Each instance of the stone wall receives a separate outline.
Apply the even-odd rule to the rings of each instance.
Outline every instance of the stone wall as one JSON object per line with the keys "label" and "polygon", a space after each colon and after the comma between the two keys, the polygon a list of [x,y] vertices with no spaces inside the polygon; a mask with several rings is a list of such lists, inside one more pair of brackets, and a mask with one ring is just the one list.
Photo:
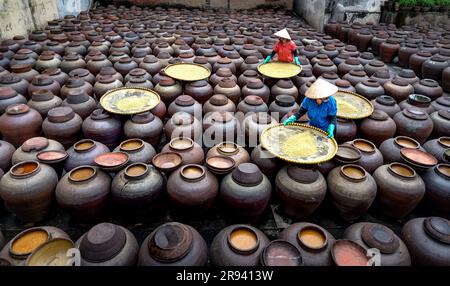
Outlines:
{"label": "stone wall", "polygon": [[171,5],[182,5],[190,7],[211,8],[236,9],[234,10],[243,9],[251,9],[263,5],[285,6],[288,9],[292,9],[294,0],[115,0],[116,4],[126,3],[126,2],[141,6],[150,5],[166,4]]}
{"label": "stone wall", "polygon": [[322,31],[324,24],[328,21],[328,17],[325,12],[329,1],[327,0],[295,0],[294,5],[294,12],[298,15],[305,19],[307,23],[318,30]]}
{"label": "stone wall", "polygon": [[0,39],[11,38],[16,35],[25,35],[36,29],[46,27],[47,21],[59,18],[56,0],[0,0]]}

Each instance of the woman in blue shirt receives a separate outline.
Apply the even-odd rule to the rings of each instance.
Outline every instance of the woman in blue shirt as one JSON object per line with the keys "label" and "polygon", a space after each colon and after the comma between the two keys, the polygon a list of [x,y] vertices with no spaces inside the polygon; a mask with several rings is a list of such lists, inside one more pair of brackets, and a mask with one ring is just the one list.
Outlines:
{"label": "woman in blue shirt", "polygon": [[324,131],[328,132],[328,137],[333,139],[336,125],[337,104],[335,99],[331,96],[339,90],[336,86],[322,79],[317,79],[306,92],[305,97],[298,111],[283,122],[284,125],[295,122],[295,121],[306,113],[308,114],[309,121],[309,125],[316,127]]}

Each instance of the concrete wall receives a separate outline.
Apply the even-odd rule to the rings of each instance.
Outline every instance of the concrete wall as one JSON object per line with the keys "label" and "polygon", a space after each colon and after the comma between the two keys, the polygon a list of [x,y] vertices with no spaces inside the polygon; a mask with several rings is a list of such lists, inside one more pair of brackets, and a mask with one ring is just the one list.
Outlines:
{"label": "concrete wall", "polygon": [[284,6],[289,9],[292,9],[294,0],[208,0],[144,0],[118,0],[115,2],[130,2],[137,5],[148,5],[167,4],[171,5],[180,4],[191,7],[202,7],[230,9],[251,9],[261,5],[280,5]]}
{"label": "concrete wall", "polygon": [[294,5],[294,9],[295,13],[305,19],[307,23],[318,30],[322,30],[324,25],[327,19],[325,11],[327,7],[329,0],[295,0]]}
{"label": "concrete wall", "polygon": [[47,21],[59,18],[56,0],[0,0],[0,39],[11,38],[16,35],[25,35],[36,29],[46,27]]}

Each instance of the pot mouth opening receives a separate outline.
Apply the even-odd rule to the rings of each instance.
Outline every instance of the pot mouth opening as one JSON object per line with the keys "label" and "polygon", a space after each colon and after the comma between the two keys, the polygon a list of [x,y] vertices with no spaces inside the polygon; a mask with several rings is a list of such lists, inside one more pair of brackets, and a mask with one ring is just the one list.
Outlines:
{"label": "pot mouth opening", "polygon": [[411,138],[404,136],[399,136],[395,138],[394,137],[394,142],[398,145],[404,148],[419,148],[420,144],[415,140]]}
{"label": "pot mouth opening", "polygon": [[205,171],[203,167],[199,165],[194,164],[190,164],[183,167],[182,166],[181,173],[181,177],[186,180],[189,181],[196,181],[204,177],[205,175]]}
{"label": "pot mouth opening", "polygon": [[306,248],[315,250],[319,250],[323,248],[327,245],[328,242],[327,237],[323,230],[315,226],[311,225],[307,226],[306,226],[299,230],[298,235],[297,233],[297,238],[301,245],[305,246]]}
{"label": "pot mouth opening", "polygon": [[192,139],[185,137],[181,137],[177,138],[173,138],[170,142],[169,145],[172,149],[179,150],[186,150],[191,149],[194,145],[194,143]]}
{"label": "pot mouth opening", "polygon": [[358,149],[363,152],[370,153],[374,152],[376,148],[374,144],[371,142],[367,140],[361,139],[355,139],[352,144],[354,146]]}
{"label": "pot mouth opening", "polygon": [[349,179],[357,181],[360,181],[365,179],[367,175],[365,170],[361,167],[357,165],[345,165],[341,167],[341,171],[343,175]]}
{"label": "pot mouth opening", "polygon": [[39,167],[39,163],[34,161],[25,161],[27,162],[23,162],[19,163],[12,167],[11,172],[12,175],[19,177],[27,176],[32,174],[38,171]]}
{"label": "pot mouth opening", "polygon": [[82,166],[72,170],[69,174],[69,179],[74,182],[81,182],[86,181],[90,179],[96,175],[96,169],[90,166]]}
{"label": "pot mouth opening", "polygon": [[223,142],[218,145],[217,150],[220,152],[218,153],[227,154],[235,154],[239,151],[239,147],[236,143],[232,142]]}
{"label": "pot mouth opening", "polygon": [[148,167],[146,164],[142,163],[138,163],[128,166],[125,170],[125,174],[130,178],[139,178],[144,175],[148,172]]}
{"label": "pot mouth opening", "polygon": [[450,165],[448,164],[439,164],[436,168],[437,171],[442,174],[448,178],[450,178]]}
{"label": "pot mouth opening", "polygon": [[258,237],[255,231],[250,228],[246,226],[239,226],[230,231],[228,238],[228,243],[233,251],[239,254],[250,254],[256,251],[259,247],[260,242]]}
{"label": "pot mouth opening", "polygon": [[447,148],[450,148],[450,137],[440,137],[438,140],[439,143],[443,146]]}
{"label": "pot mouth opening", "polygon": [[82,140],[75,143],[74,148],[76,151],[83,152],[88,151],[94,148],[95,147],[95,143],[93,140],[87,139],[86,140]]}
{"label": "pot mouth opening", "polygon": [[120,150],[125,151],[134,151],[139,150],[144,147],[144,142],[140,139],[130,139],[125,141],[120,144]]}
{"label": "pot mouth opening", "polygon": [[9,251],[12,256],[16,258],[25,258],[41,245],[51,239],[51,236],[48,231],[42,228],[32,228],[22,232],[15,237],[11,242]]}
{"label": "pot mouth opening", "polygon": [[395,174],[402,177],[407,178],[414,178],[416,174],[414,170],[408,166],[404,164],[400,163],[391,163],[388,167],[389,170]]}

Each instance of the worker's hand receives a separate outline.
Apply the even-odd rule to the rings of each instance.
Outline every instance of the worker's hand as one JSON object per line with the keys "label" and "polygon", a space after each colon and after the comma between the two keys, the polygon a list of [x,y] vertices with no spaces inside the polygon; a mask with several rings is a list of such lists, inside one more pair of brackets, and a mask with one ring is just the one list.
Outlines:
{"label": "worker's hand", "polygon": [[334,134],[335,126],[334,124],[330,124],[328,127],[327,132],[328,132],[328,136],[326,137],[330,138],[334,138]]}
{"label": "worker's hand", "polygon": [[287,124],[294,123],[297,119],[295,115],[292,115],[282,123],[284,124],[282,125],[286,126]]}
{"label": "worker's hand", "polygon": [[269,62],[271,59],[271,55],[268,55],[264,61],[263,63],[265,64]]}
{"label": "worker's hand", "polygon": [[300,66],[300,63],[298,57],[294,57],[294,60],[295,64]]}

